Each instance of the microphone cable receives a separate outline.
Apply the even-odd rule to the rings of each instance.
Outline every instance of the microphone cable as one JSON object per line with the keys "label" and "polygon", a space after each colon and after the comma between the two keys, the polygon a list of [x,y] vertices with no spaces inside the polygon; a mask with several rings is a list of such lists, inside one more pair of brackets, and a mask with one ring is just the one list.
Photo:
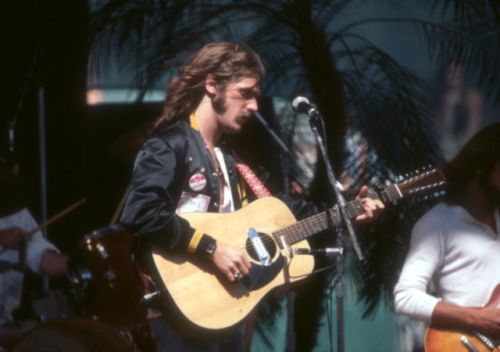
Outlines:
{"label": "microphone cable", "polygon": [[140,316],[141,310],[145,305],[148,302],[153,298],[161,294],[160,293],[159,291],[155,291],[155,292],[144,295],[143,297],[138,304],[136,308],[134,319],[134,323],[132,333],[132,339],[131,352],[135,352],[136,339],[138,332],[138,323],[140,319]]}

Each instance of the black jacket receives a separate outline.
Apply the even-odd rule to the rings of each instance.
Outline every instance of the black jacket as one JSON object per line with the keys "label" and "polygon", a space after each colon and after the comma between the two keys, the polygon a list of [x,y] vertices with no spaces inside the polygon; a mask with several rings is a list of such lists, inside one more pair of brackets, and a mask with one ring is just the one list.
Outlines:
{"label": "black jacket", "polygon": [[[147,239],[146,243],[167,251],[179,249],[186,250],[195,231],[186,220],[176,215],[175,211],[182,193],[187,192],[196,195],[200,194],[210,198],[207,212],[218,212],[219,204],[219,186],[214,164],[209,151],[205,144],[199,131],[191,126],[188,121],[179,120],[167,126],[146,142],[139,152],[135,164],[132,178],[129,189],[129,195],[120,222],[140,239]],[[225,156],[225,161],[228,171],[235,209],[241,208],[242,202],[247,201],[246,194],[252,196],[250,191],[246,191],[235,165],[234,160],[226,145],[222,143],[219,147]],[[285,201],[296,217],[300,219],[316,213],[317,209],[313,204],[299,201]],[[202,188],[189,185],[192,178],[201,174],[206,182]]]}

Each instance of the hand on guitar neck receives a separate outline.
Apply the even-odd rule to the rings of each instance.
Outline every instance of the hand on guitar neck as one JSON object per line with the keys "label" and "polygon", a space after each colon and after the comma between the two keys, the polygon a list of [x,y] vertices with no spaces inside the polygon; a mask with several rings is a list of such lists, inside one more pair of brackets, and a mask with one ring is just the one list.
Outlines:
{"label": "hand on guitar neck", "polygon": [[368,196],[369,189],[367,186],[363,186],[360,191],[356,199],[359,199],[363,205],[364,213],[356,217],[355,220],[356,223],[364,223],[372,221],[377,218],[380,213],[386,206],[378,199],[373,199]]}
{"label": "hand on guitar neck", "polygon": [[[214,255],[210,257],[219,271],[223,273],[230,282],[235,282],[235,274],[247,275],[251,268],[250,262],[245,254],[241,251],[220,241],[217,241],[217,248],[214,253]],[[378,199],[373,199],[368,196],[369,188],[363,185],[356,199],[360,201],[363,209],[360,211],[361,215],[359,215],[354,219],[356,223],[364,223],[372,221],[376,218],[385,207],[385,205]]]}

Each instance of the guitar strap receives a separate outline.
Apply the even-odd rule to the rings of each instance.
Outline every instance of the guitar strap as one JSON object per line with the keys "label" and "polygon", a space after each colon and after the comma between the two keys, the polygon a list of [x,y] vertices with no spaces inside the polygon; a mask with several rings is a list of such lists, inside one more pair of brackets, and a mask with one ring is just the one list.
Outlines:
{"label": "guitar strap", "polygon": [[257,198],[266,197],[272,196],[271,194],[260,180],[251,169],[248,165],[244,164],[239,157],[234,151],[233,154],[236,166],[238,170],[252,191],[253,191]]}

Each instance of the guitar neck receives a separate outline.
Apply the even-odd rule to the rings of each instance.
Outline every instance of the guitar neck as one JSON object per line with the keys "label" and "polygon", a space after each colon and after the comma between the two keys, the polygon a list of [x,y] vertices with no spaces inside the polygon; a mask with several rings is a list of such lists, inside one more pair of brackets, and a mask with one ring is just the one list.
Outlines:
{"label": "guitar neck", "polygon": [[[390,203],[402,198],[420,194],[429,190],[438,189],[445,185],[445,179],[439,169],[431,169],[402,182],[385,187],[378,187],[376,192],[370,192],[368,196],[372,199],[381,201],[386,204]],[[306,239],[311,236],[327,229],[338,225],[337,213],[335,207],[325,212],[320,213],[275,232],[273,235],[276,241],[283,250],[283,244],[292,245]],[[346,208],[347,214],[350,219],[354,218],[365,213],[363,202],[359,199],[346,203]]]}
{"label": "guitar neck", "polygon": [[337,214],[333,211],[328,211],[320,213],[277,231],[272,234],[279,246],[283,249],[283,242],[281,241],[282,237],[287,245],[292,245],[305,239],[315,234],[337,225]]}
{"label": "guitar neck", "polygon": [[[277,231],[273,234],[278,244],[282,247],[282,241],[279,239],[283,237],[285,241],[289,246],[308,238],[313,235],[338,225],[337,211],[334,209],[327,210],[329,211],[322,212]],[[354,218],[365,213],[362,201],[357,199],[348,203],[347,204],[346,208],[349,218]]]}
{"label": "guitar neck", "polygon": [[[279,239],[283,238],[288,245],[292,245],[308,238],[313,235],[338,225],[337,210],[334,208],[327,211],[322,212],[277,231],[273,234],[277,243],[282,247],[282,241]],[[402,196],[396,184],[385,188],[380,192],[381,198],[378,193],[373,192],[368,197],[375,200],[380,200],[385,202],[401,198]],[[352,219],[365,213],[362,201],[360,199],[356,199],[347,203],[346,206],[347,215]]]}

